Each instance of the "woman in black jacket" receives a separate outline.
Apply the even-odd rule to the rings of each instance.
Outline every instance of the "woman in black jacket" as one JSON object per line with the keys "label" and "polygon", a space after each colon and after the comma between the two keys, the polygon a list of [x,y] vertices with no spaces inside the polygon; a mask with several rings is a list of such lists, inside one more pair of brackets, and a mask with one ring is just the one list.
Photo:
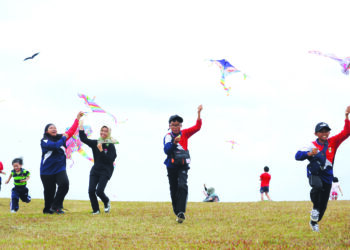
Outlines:
{"label": "woman in black jacket", "polygon": [[103,201],[104,205],[104,210],[107,214],[110,210],[110,201],[104,192],[106,186],[113,173],[114,169],[113,163],[117,156],[116,151],[114,144],[116,141],[111,138],[111,129],[106,126],[102,126],[100,132],[100,136],[99,140],[94,140],[88,139],[84,131],[83,125],[81,121],[79,129],[79,136],[81,141],[86,144],[91,148],[93,152],[94,164],[90,172],[89,189],[89,196],[91,204],[93,210],[92,214],[98,214],[100,213],[98,201],[97,196]]}

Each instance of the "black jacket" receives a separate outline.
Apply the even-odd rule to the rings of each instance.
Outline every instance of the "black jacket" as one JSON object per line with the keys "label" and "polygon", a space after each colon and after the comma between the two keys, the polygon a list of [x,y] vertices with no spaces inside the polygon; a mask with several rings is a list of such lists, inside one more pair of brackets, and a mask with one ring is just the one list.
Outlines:
{"label": "black jacket", "polygon": [[112,175],[114,170],[114,166],[113,164],[117,156],[116,150],[114,144],[110,143],[109,142],[108,147],[106,143],[102,144],[103,150],[101,153],[97,147],[98,142],[99,141],[95,140],[88,139],[84,131],[83,130],[79,130],[79,134],[80,140],[91,148],[93,152],[94,164],[90,172],[90,175],[103,175],[109,177],[107,178],[111,178]]}

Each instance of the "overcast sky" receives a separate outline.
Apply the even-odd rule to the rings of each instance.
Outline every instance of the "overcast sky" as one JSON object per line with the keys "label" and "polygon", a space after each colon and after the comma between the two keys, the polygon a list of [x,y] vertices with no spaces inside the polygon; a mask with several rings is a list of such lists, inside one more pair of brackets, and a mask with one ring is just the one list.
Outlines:
{"label": "overcast sky", "polygon": [[[309,54],[308,50],[318,50],[325,53],[333,53],[341,57],[350,56],[350,41],[348,20],[350,5],[348,1],[192,1],[104,1],[1,0],[0,5],[0,101],[1,130],[0,159],[4,164],[6,173],[10,173],[12,158],[24,156],[24,167],[32,173],[28,186],[33,198],[43,198],[43,190],[39,174],[41,154],[40,144],[45,124],[55,123],[61,133],[71,125],[79,110],[88,111],[78,93],[96,96],[96,102],[103,108],[117,117],[118,121],[129,121],[115,126],[109,115],[93,114],[85,117],[85,124],[91,125],[94,132],[91,138],[97,138],[100,125],[112,125],[113,135],[121,142],[117,147],[117,166],[105,192],[112,200],[153,201],[169,201],[170,197],[163,152],[163,137],[167,132],[169,115],[178,114],[184,118],[183,128],[195,125],[198,104],[203,104],[203,128],[188,141],[192,162],[189,174],[189,201],[203,201],[202,185],[213,186],[222,201],[259,201],[259,177],[265,165],[269,166],[271,175],[270,194],[273,200],[309,200],[309,189],[305,171],[306,162],[296,162],[294,156],[297,150],[314,139],[314,126],[321,121],[328,122],[334,135],[343,129],[345,108],[349,105],[350,77],[342,74],[338,63],[330,59]],[[78,154],[74,154],[74,167],[67,169],[71,187],[66,199],[88,199],[88,183],[91,164]],[[334,171],[344,192],[342,199],[350,199],[350,144],[349,140],[343,143],[337,152]],[[220,84],[220,71],[216,65],[210,65],[207,59],[224,59],[247,74],[246,81],[240,73],[227,76],[227,85],[232,88],[229,96]],[[10,197],[13,184],[5,185],[6,176],[2,176],[3,182],[0,197]],[[41,52],[34,60],[22,61],[36,52]],[[233,140],[238,143],[233,150],[227,140]]]}

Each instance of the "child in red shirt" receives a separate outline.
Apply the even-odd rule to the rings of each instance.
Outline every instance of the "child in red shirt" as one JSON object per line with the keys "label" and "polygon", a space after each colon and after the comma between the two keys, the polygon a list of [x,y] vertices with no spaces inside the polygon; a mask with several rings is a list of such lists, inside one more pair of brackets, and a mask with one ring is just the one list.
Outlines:
{"label": "child in red shirt", "polygon": [[268,174],[269,170],[269,167],[265,166],[264,169],[264,173],[260,175],[261,187],[260,189],[261,197],[262,202],[264,199],[263,195],[265,192],[266,197],[271,201],[271,199],[268,193],[269,193],[269,183],[272,175]]}

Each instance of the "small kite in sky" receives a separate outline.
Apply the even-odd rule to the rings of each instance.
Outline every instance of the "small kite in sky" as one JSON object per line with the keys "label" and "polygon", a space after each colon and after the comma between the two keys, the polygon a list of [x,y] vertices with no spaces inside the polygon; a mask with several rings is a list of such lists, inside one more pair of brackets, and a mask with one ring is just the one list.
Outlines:
{"label": "small kite in sky", "polygon": [[350,57],[340,58],[332,54],[324,54],[319,51],[309,51],[310,54],[315,54],[321,56],[327,57],[336,61],[338,61],[342,68],[342,73],[349,75],[350,67]]}
{"label": "small kite in sky", "polygon": [[31,59],[35,59],[33,58],[35,57],[41,52],[38,52],[34,54],[30,57],[25,58],[24,61]]}
{"label": "small kite in sky", "polygon": [[99,105],[95,103],[94,98],[95,100],[95,97],[91,98],[83,94],[78,94],[79,97],[83,99],[84,99],[85,103],[92,111],[92,112],[101,113],[105,113],[109,115],[114,119],[115,123],[116,124],[117,124],[117,120],[115,116],[110,113],[109,113],[102,109]]}
{"label": "small kite in sky", "polygon": [[238,143],[237,142],[233,140],[229,140],[231,141],[225,141],[232,144],[232,149],[234,149],[234,145]]}
{"label": "small kite in sky", "polygon": [[[226,59],[221,59],[223,60],[210,60],[210,61],[215,63],[220,68],[221,72],[222,73],[220,82],[221,84],[227,92],[227,95],[229,95],[229,92],[231,88],[226,86],[225,83],[225,79],[229,74],[241,72],[240,70],[239,70],[228,62]],[[243,73],[244,79],[246,79],[246,74]]]}

